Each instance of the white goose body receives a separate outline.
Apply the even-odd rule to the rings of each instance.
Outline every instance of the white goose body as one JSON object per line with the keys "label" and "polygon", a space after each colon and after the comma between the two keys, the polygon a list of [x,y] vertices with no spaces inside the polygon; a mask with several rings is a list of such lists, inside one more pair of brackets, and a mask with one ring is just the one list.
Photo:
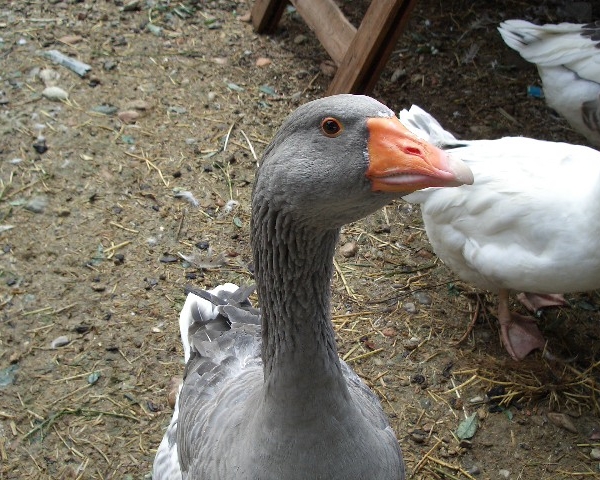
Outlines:
{"label": "white goose body", "polygon": [[302,106],[288,118],[265,153],[253,189],[252,240],[257,289],[261,304],[260,316],[247,302],[249,291],[229,285],[219,291],[190,293],[179,318],[186,359],[186,372],[173,417],[154,461],[153,480],[252,480],[358,479],[404,480],[404,466],[398,442],[375,395],[338,356],[330,315],[330,284],[333,267],[333,254],[341,226],[371,213],[402,194],[432,185],[456,185],[473,180],[467,167],[410,134],[385,106],[369,97],[342,95],[318,100]]}
{"label": "white goose body", "polygon": [[454,189],[429,189],[413,193],[404,199],[420,205],[428,237],[438,257],[462,279],[480,288],[495,292],[513,290],[546,294],[586,291],[600,288],[600,152],[588,147],[542,141],[520,137],[508,137],[495,140],[460,141],[444,130],[435,119],[418,107],[400,113],[401,122],[414,132],[465,162],[473,172],[474,183]]}
{"label": "white goose body", "polygon": [[586,137],[591,144],[600,147],[600,22],[585,24],[562,23],[539,26],[523,20],[509,20],[500,24],[498,29],[506,44],[518,52],[526,60],[537,65],[538,71],[542,81],[546,103],[566,119],[575,130]]}

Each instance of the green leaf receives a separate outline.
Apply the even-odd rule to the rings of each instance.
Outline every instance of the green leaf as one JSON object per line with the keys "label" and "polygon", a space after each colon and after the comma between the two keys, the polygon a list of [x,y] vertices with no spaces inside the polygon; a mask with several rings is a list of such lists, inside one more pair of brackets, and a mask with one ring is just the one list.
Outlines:
{"label": "green leaf", "polygon": [[227,87],[231,90],[240,92],[245,90],[243,88],[236,84],[232,82],[228,82],[230,83],[227,83]]}
{"label": "green leaf", "polygon": [[454,283],[450,283],[448,286],[448,294],[451,296],[458,296],[461,294],[460,291]]}
{"label": "green leaf", "polygon": [[478,418],[476,412],[461,422],[457,429],[455,433],[459,440],[463,440],[472,438],[475,434],[477,430],[478,426]]}
{"label": "green leaf", "polygon": [[99,379],[101,375],[100,372],[92,372],[87,378],[88,383],[92,385],[94,385]]}
{"label": "green leaf", "polygon": [[105,256],[103,246],[102,244],[99,244],[95,254],[90,261],[91,265],[96,266],[100,264],[105,260]]}
{"label": "green leaf", "polygon": [[576,304],[577,307],[583,310],[589,311],[593,311],[598,310],[596,306],[584,300],[580,300]]}
{"label": "green leaf", "polygon": [[259,91],[271,96],[277,96],[277,94],[275,90],[271,87],[268,85],[261,85],[263,86],[259,87]]}
{"label": "green leaf", "polygon": [[236,227],[241,228],[243,227],[243,223],[241,219],[238,217],[234,217],[233,222]]}

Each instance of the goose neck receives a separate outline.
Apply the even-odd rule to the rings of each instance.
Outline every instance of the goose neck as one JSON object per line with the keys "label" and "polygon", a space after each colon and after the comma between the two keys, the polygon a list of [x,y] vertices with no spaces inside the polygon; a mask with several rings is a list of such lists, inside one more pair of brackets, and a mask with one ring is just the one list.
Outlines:
{"label": "goose neck", "polygon": [[314,389],[320,386],[331,389],[345,388],[336,346],[330,311],[330,284],[333,268],[333,255],[339,232],[337,228],[324,231],[305,224],[299,225],[286,215],[269,212],[266,216],[258,217],[253,225],[253,249],[258,292],[261,300],[264,374],[266,387],[277,384],[279,390],[283,392],[293,389]]}

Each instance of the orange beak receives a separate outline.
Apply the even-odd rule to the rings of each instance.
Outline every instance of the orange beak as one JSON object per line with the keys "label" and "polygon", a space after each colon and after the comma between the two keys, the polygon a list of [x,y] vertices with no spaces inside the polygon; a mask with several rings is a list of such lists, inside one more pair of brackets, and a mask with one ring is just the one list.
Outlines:
{"label": "orange beak", "polygon": [[365,176],[370,179],[373,191],[409,193],[428,187],[450,187],[473,183],[473,175],[470,169],[461,161],[448,156],[444,151],[421,139],[413,134],[395,117],[387,118],[370,118],[366,121],[369,132],[368,150],[370,163]]}

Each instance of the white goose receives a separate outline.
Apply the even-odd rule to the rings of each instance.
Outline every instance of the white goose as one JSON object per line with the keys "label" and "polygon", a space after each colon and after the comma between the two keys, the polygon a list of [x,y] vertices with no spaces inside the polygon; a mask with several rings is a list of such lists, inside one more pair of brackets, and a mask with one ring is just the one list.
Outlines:
{"label": "white goose", "polygon": [[398,442],[375,395],[338,356],[330,315],[330,283],[333,267],[333,255],[341,225],[363,217],[410,191],[431,186],[458,185],[472,180],[471,172],[459,161],[450,160],[446,154],[409,133],[388,108],[367,96],[339,95],[311,102],[292,112],[266,150],[255,181],[252,202],[252,244],[258,294],[261,301],[260,319],[247,305],[248,290],[237,291],[232,284],[215,291],[189,295],[179,318],[186,363],[185,374],[173,418],[159,447],[154,464],[153,479],[250,480],[363,479],[404,480],[404,466]]}
{"label": "white goose", "polygon": [[514,359],[522,359],[534,348],[543,348],[545,341],[532,318],[509,312],[509,290],[542,293],[587,291],[600,288],[600,152],[587,147],[515,137],[487,140],[460,141],[443,129],[433,117],[418,107],[412,106],[410,111],[403,110],[400,114],[401,122],[416,134],[446,150],[450,155],[465,162],[473,172],[474,183],[453,189],[426,189],[403,198],[420,205],[428,237],[438,257],[463,280],[499,294],[498,316],[504,346]]}
{"label": "white goose", "polygon": [[526,60],[537,65],[538,71],[541,78],[547,104],[566,119],[575,130],[586,137],[591,144],[600,147],[600,21],[588,24],[580,24],[564,23],[539,26],[523,20],[509,20],[500,24],[498,29],[506,44],[518,52]]}

